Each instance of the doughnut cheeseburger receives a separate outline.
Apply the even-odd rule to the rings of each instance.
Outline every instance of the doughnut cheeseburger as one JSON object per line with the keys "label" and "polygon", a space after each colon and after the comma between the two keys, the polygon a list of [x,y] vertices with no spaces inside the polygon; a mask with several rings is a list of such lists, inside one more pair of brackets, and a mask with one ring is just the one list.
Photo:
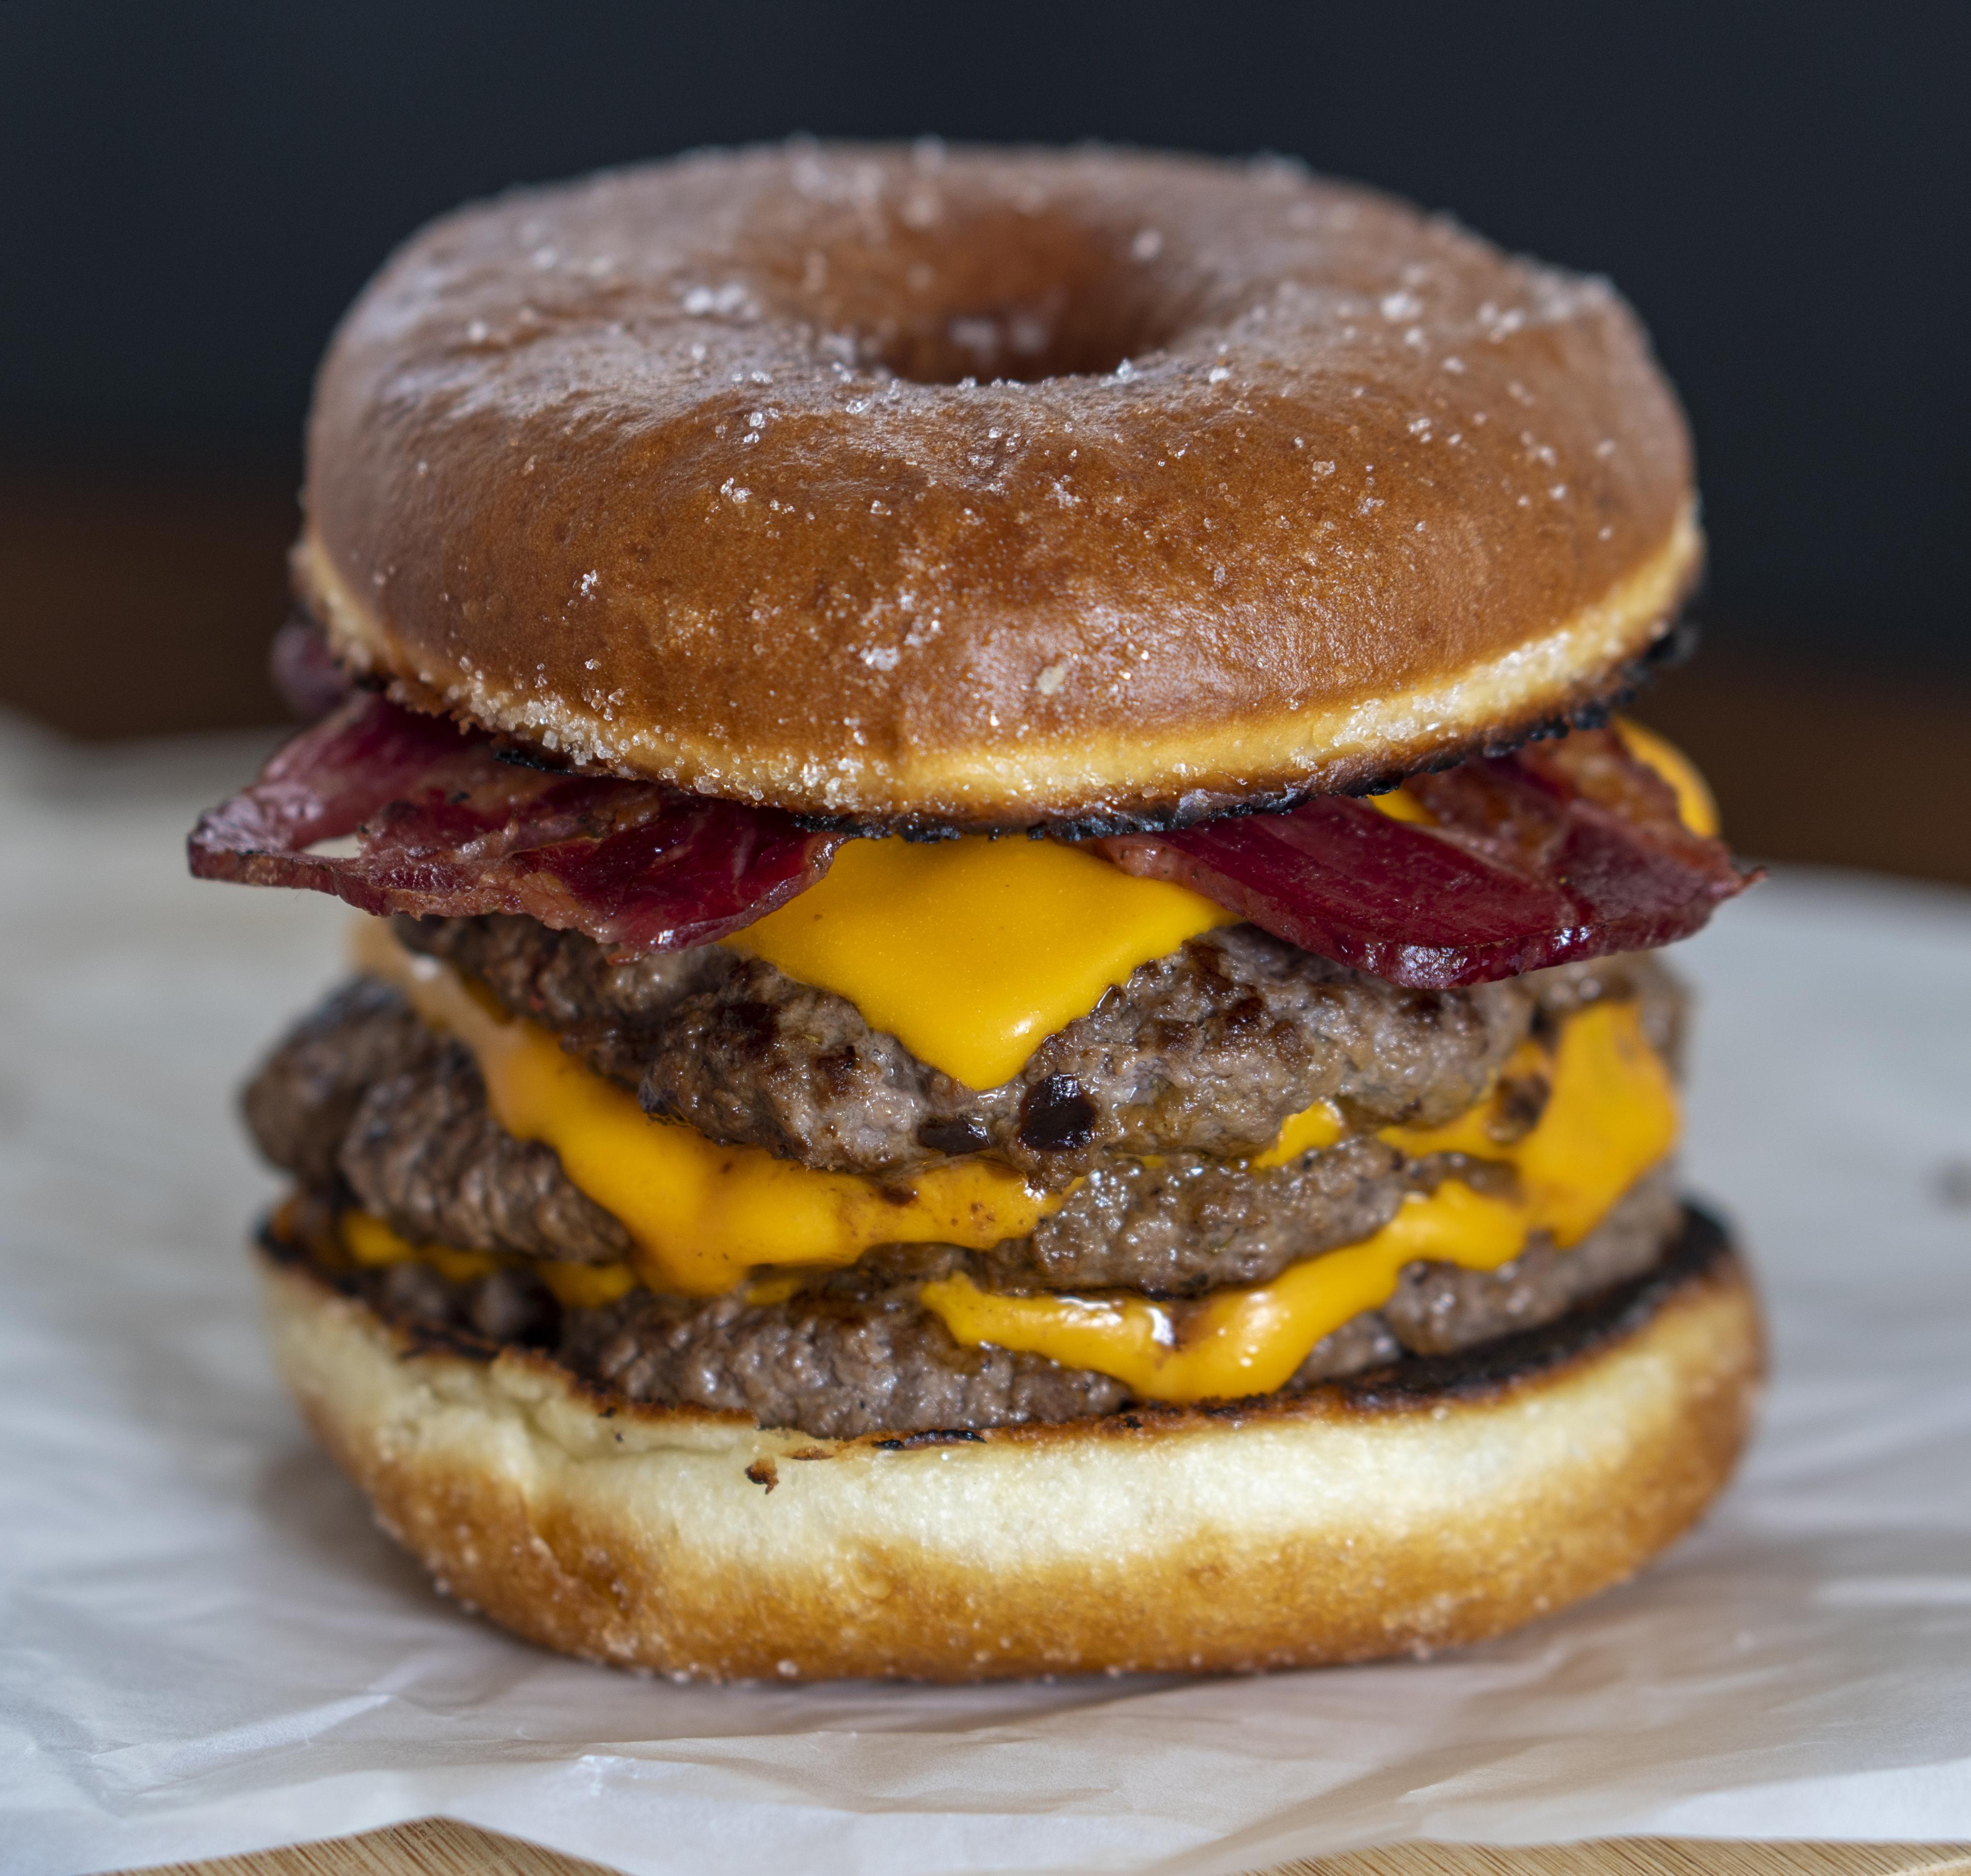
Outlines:
{"label": "doughnut cheeseburger", "polygon": [[346,317],[319,377],[282,674],[316,720],[191,835],[195,873],[334,893],[363,911],[352,977],[281,1042],[246,1093],[248,1124],[294,1186],[261,1235],[278,1360],[321,1440],[450,1592],[546,1646],[682,1676],[987,1676],[1100,1669],[1230,1669],[1363,1658],[1485,1637],[1618,1581],[1690,1524],[1724,1482],[1744,1441],[1761,1360],[1754,1300],[1732,1247],[1676,1185],[1683,994],[1653,956],[1745,885],[1688,764],[1611,710],[1673,647],[1701,555],[1687,434],[1633,314],[1606,285],[1508,257],[1448,222],[1275,161],[806,145],[690,157],[466,208],[413,237]]}

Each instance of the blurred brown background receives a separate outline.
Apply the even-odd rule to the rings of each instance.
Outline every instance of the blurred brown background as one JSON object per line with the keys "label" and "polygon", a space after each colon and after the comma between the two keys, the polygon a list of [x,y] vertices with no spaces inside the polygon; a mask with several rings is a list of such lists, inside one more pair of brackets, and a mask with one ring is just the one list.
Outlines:
{"label": "blurred brown background", "polygon": [[261,661],[282,608],[309,374],[334,317],[396,239],[456,199],[618,160],[787,132],[1067,141],[1085,135],[1233,151],[1272,148],[1448,207],[1509,245],[1611,274],[1648,320],[1697,429],[1712,552],[1702,656],[1660,682],[1637,712],[1685,744],[1713,779],[1741,850],[1971,883],[1971,383],[1963,338],[1971,152],[1954,87],[1971,52],[1971,8],[1644,8],[1284,6],[994,8],[989,17],[913,6],[548,7],[530,0],[402,8],[378,0],[279,8],[16,2],[0,19],[0,702],[80,738],[130,737],[278,721]]}

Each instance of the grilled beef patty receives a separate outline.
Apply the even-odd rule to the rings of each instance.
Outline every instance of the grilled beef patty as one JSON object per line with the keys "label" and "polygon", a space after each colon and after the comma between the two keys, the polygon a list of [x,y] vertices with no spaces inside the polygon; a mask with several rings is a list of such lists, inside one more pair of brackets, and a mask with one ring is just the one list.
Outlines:
{"label": "grilled beef patty", "polygon": [[[478,1071],[465,1050],[426,1028],[399,995],[371,980],[338,991],[278,1050],[247,1092],[247,1116],[266,1154],[316,1188],[338,1175],[361,1207],[411,1241],[580,1262],[616,1262],[631,1248],[625,1228],[567,1180],[552,1148],[507,1135],[491,1117]],[[1128,1157],[1098,1164],[1031,1236],[1009,1240],[988,1255],[995,1275],[1008,1288],[1121,1285],[1174,1295],[1269,1277],[1297,1259],[1367,1236],[1394,1214],[1406,1184],[1403,1156],[1372,1137],[1359,1137],[1260,1174],[1197,1153],[1171,1155],[1154,1165]],[[338,1034],[349,1064],[385,1071],[364,1089],[334,1071]]]}
{"label": "grilled beef patty", "polygon": [[[1108,1413],[1128,1401],[1121,1383],[1021,1353],[960,1347],[917,1299],[925,1280],[959,1269],[989,1288],[1125,1288],[1179,1299],[1273,1277],[1295,1262],[1372,1235],[1412,1190],[1451,1174],[1482,1183],[1500,1169],[1443,1158],[1409,1161],[1368,1129],[1448,1119],[1480,1096],[1520,1040],[1602,996],[1637,998],[1651,1041],[1675,1060],[1683,993],[1652,958],[1614,958],[1461,992],[1406,992],[1237,927],[1210,933],[1148,966],[1042,1046],[1020,1076],[996,1090],[969,1090],[868,1027],[851,1004],[715,946],[611,964],[591,941],[515,918],[398,923],[409,943],[449,959],[659,1113],[819,1166],[895,1174],[960,1151],[990,1152],[1067,1197],[1031,1234],[981,1252],[887,1246],[777,1301],[674,1298],[638,1290],[602,1310],[562,1309],[530,1262],[616,1262],[632,1249],[623,1224],[572,1185],[551,1148],[509,1136],[494,1121],[470,1054],[423,1024],[396,991],[360,977],[334,993],[276,1048],[244,1096],[248,1121],[268,1157],[294,1172],[319,1218],[352,1201],[405,1236],[524,1260],[461,1284],[418,1262],[342,1276],[392,1319],[549,1350],[582,1376],[639,1400],[731,1409],[820,1435],[998,1425]],[[1667,1170],[1642,1180],[1583,1243],[1563,1253],[1537,1238],[1514,1264],[1490,1274],[1416,1263],[1386,1307],[1357,1315],[1313,1350],[1290,1385],[1296,1389],[1416,1353],[1445,1353],[1543,1322],[1650,1264],[1676,1224]],[[1254,1171],[1236,1157],[1272,1142],[1283,1119],[1325,1095],[1362,1131],[1282,1166]],[[1536,1118],[1543,1089],[1528,1088],[1522,1119]]]}
{"label": "grilled beef patty", "polygon": [[[947,1247],[891,1247],[780,1301],[750,1303],[742,1291],[705,1300],[635,1292],[602,1309],[562,1309],[539,1278],[520,1265],[460,1284],[416,1262],[340,1274],[335,1279],[400,1325],[467,1335],[487,1347],[513,1343],[547,1351],[582,1378],[641,1402],[746,1412],[767,1426],[794,1428],[822,1437],[983,1428],[1109,1414],[1132,1403],[1125,1384],[1096,1372],[1065,1368],[1035,1354],[960,1346],[917,1299],[924,1282],[958,1271],[983,1277],[980,1261]],[[1282,1391],[1292,1392],[1419,1353],[1445,1354],[1553,1321],[1578,1303],[1649,1270],[1676,1235],[1681,1217],[1666,1166],[1641,1179],[1585,1240],[1564,1252],[1537,1239],[1515,1262],[1490,1273],[1422,1262],[1405,1269],[1398,1293],[1383,1309],[1363,1311],[1318,1343]]]}
{"label": "grilled beef patty", "polygon": [[1191,1151],[1233,1158],[1269,1145],[1288,1116],[1330,1097],[1365,1130],[1393,1123],[1437,1125],[1471,1106],[1536,1021],[1601,995],[1643,997],[1655,1040],[1673,1041],[1677,992],[1653,959],[1618,957],[1457,991],[1409,990],[1314,956],[1247,925],[1218,929],[1150,963],[1040,1046],[1020,1074],[994,1089],[974,1090],[917,1059],[897,1038],[871,1029],[853,1004],[716,945],[612,963],[594,941],[518,917],[394,921],[406,944],[448,959],[488,986],[507,1009],[540,1021],[597,1070],[636,1090],[649,1112],[683,1120],[722,1144],[749,1144],[819,1168],[881,1174],[972,1150],[992,1152],[1043,1186],[1059,1188],[1110,1155]]}
{"label": "grilled beef patty", "polygon": [[[1115,1283],[1174,1293],[1270,1275],[1295,1258],[1367,1234],[1390,1216],[1404,1187],[1396,1157],[1366,1138],[1269,1174],[1249,1174],[1220,1156],[1269,1144],[1283,1119],[1328,1091],[1362,1125],[1446,1119],[1468,1105],[1527,1031],[1604,995],[1637,996],[1652,1041],[1674,1057],[1682,992],[1652,959],[1623,958],[1548,971],[1470,992],[1406,992],[1238,927],[1210,934],[1141,969],[1096,1011],[1045,1041],[1021,1077],[982,1096],[962,1125],[946,1114],[952,1143],[998,1152],[982,1112],[994,1103],[1013,1120],[999,1144],[1041,1186],[1082,1185],[1004,1261],[1028,1284]],[[611,966],[591,941],[516,919],[399,923],[455,955],[509,1003],[554,1026],[571,1050],[627,1084],[691,1067],[706,1089],[720,1088],[727,1117],[766,1112],[767,1121],[714,1133],[784,1151],[820,1132],[837,1143],[860,1128],[907,1151],[904,1162],[865,1155],[890,1171],[932,1158],[917,1146],[926,1089],[966,1092],[866,1025],[852,1005],[714,946]],[[622,1226],[567,1181],[551,1148],[507,1137],[489,1117],[478,1073],[465,1051],[426,1028],[387,985],[360,978],[332,995],[274,1050],[245,1093],[248,1123],[267,1156],[311,1187],[344,1179],[366,1207],[412,1239],[582,1261],[611,1261],[628,1249]],[[771,1033],[762,1054],[725,1057],[682,1047],[669,1024],[717,1008],[728,1026]],[[1079,1144],[1034,1147],[1036,1115],[1067,1083],[1076,1092],[1064,1099],[1090,1136]],[[825,1150],[806,1162],[836,1167],[843,1156]]]}
{"label": "grilled beef patty", "polygon": [[[631,1249],[625,1227],[568,1181],[552,1148],[508,1135],[490,1116],[480,1073],[464,1048],[428,1029],[396,993],[371,980],[338,991],[278,1050],[247,1092],[247,1116],[268,1155],[317,1188],[339,1177],[362,1207],[410,1241],[584,1262],[615,1262]],[[1367,1237],[1393,1216],[1405,1192],[1456,1171],[1482,1179],[1484,1169],[1412,1161],[1373,1135],[1357,1135],[1282,1165],[1259,1171],[1199,1152],[1104,1155],[1030,1236],[1007,1240],[982,1256],[988,1282],[1001,1288],[1126,1287],[1170,1297],[1197,1294],[1223,1284],[1266,1281],[1298,1259]]]}

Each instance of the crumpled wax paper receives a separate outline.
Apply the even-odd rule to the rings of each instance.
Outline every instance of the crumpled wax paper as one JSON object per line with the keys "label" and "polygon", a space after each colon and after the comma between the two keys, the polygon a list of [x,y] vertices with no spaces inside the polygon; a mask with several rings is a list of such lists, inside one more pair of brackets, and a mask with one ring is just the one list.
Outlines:
{"label": "crumpled wax paper", "polygon": [[1524,1843],[1617,1833],[1971,1839],[1971,896],[1850,877],[1782,872],[1680,953],[1702,990],[1688,1139],[1690,1183],[1736,1220],[1764,1278],[1776,1335],[1777,1383],[1748,1467],[1708,1523],[1634,1583],[1500,1642],[1430,1660],[1215,1682],[1138,1679],[943,1689],[865,1685],[685,1688],[552,1658],[443,1603],[305,1436],[262,1353],[243,1240],[275,1185],[243,1145],[232,1096],[256,1053],[335,972],[347,914],[327,901],[190,881],[180,849],[192,813],[248,773],[259,750],[241,738],[83,754],[12,725],[0,729],[0,917],[5,933],[0,1082],[0,1867],[74,1873],[241,1851],[442,1813],[640,1872],[1232,1871],[1403,1838]]}

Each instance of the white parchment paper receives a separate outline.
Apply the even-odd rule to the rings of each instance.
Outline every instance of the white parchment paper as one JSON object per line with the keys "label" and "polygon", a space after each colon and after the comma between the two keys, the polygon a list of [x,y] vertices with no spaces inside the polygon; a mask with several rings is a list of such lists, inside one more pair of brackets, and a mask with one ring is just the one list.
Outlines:
{"label": "white parchment paper", "polygon": [[1140,1679],[953,1690],[870,1687],[685,1689],[561,1661],[511,1641],[439,1601],[302,1434],[262,1353],[242,1238],[274,1187],[243,1145],[230,1099],[253,1054],[334,973],[344,914],[324,901],[189,882],[180,845],[193,810],[247,772],[257,750],[236,741],[81,756],[0,725],[0,1868],[61,1874],[259,1848],[442,1813],[643,1872],[1227,1871],[1406,1837],[1519,1843],[1613,1833],[1971,1839],[1971,897],[1835,876],[1780,876],[1683,951],[1703,991],[1688,1155],[1693,1182],[1737,1220],[1768,1288],[1779,1366],[1762,1436],[1742,1480],[1704,1528],[1634,1584],[1499,1643],[1430,1661],[1217,1682]]}

